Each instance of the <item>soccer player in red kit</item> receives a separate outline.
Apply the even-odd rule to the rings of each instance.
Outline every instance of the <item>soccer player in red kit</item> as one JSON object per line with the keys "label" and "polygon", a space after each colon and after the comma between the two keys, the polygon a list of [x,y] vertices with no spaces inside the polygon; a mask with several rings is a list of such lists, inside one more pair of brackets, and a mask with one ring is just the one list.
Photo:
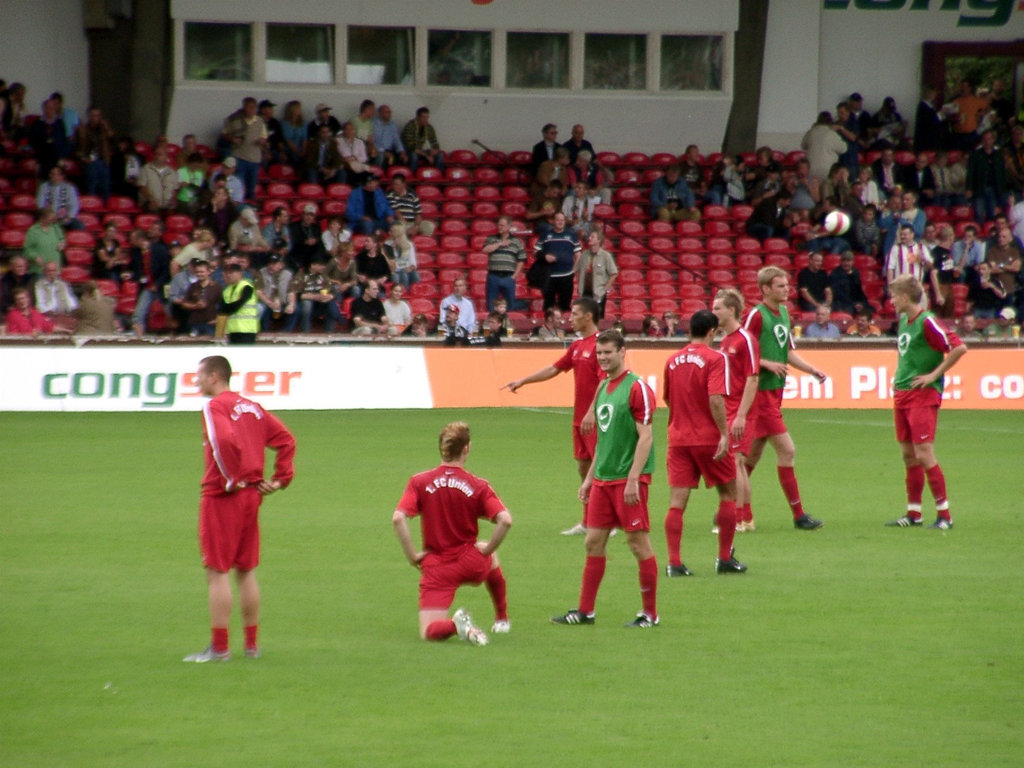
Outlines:
{"label": "soccer player in red kit", "polygon": [[[464,422],[453,422],[442,429],[438,440],[442,462],[437,468],[412,476],[393,515],[392,523],[403,551],[410,564],[422,570],[419,588],[419,625],[421,639],[440,641],[456,635],[473,645],[487,645],[488,636],[473,624],[468,613],[460,608],[448,619],[448,612],[458,587],[464,584],[486,584],[496,610],[492,633],[509,633],[505,580],[496,553],[512,524],[511,516],[488,482],[467,472],[464,467],[470,451],[470,429]],[[420,517],[423,550],[417,551],[411,538],[406,518]],[[490,520],[496,526],[487,542],[477,542],[479,518]]]}
{"label": "soccer player in red kit", "polygon": [[681,561],[680,549],[684,513],[691,490],[697,488],[702,476],[708,487],[715,486],[719,496],[717,516],[719,550],[716,565],[716,573],[744,573],[748,568],[734,558],[732,548],[735,530],[736,467],[730,444],[725,401],[730,392],[731,379],[727,355],[711,348],[710,344],[718,328],[717,316],[708,310],[698,310],[690,320],[691,343],[667,360],[664,373],[664,399],[669,409],[667,464],[670,492],[669,508],[665,521],[669,561],[665,571],[669,577],[693,575]]}
{"label": "soccer player in red kit", "polygon": [[[255,403],[230,390],[231,366],[223,356],[210,356],[199,362],[197,382],[201,392],[211,398],[203,407],[205,471],[203,475],[199,522],[200,546],[208,583],[208,602],[211,625],[211,645],[203,651],[185,657],[184,661],[200,663],[229,660],[228,628],[233,602],[229,572],[235,570],[241,606],[245,637],[245,657],[259,657],[257,636],[260,593],[254,571],[259,561],[258,511],[263,497],[287,486],[293,478],[294,438],[278,419]],[[272,479],[264,479],[265,448],[273,449],[277,455]]]}
{"label": "soccer player in red kit", "polygon": [[937,520],[929,527],[946,531],[953,527],[948,501],[944,475],[935,455],[934,448],[938,412],[941,404],[944,374],[957,363],[967,350],[966,346],[954,332],[945,330],[932,314],[921,306],[924,293],[921,283],[913,276],[903,275],[894,279],[889,286],[893,305],[900,317],[898,329],[898,348],[899,360],[893,382],[895,430],[906,468],[907,511],[905,515],[885,525],[896,527],[912,527],[922,525],[921,503],[926,479],[936,504]]}
{"label": "soccer player in red kit", "polygon": [[[591,297],[580,297],[573,301],[571,315],[574,330],[579,336],[570,346],[566,353],[552,364],[528,376],[508,383],[502,387],[514,393],[524,385],[545,381],[572,369],[574,377],[573,447],[581,480],[585,478],[593,460],[596,437],[593,424],[591,408],[597,388],[604,375],[597,363],[595,347],[598,331],[596,321],[599,315],[599,306]],[[583,521],[562,532],[564,536],[585,534],[586,509],[584,505]]]}
{"label": "soccer player in red kit", "polygon": [[746,464],[751,445],[751,433],[752,409],[757,395],[760,361],[759,345],[756,338],[742,326],[740,320],[744,306],[744,299],[736,289],[722,289],[716,295],[713,302],[712,311],[718,319],[720,329],[726,333],[718,348],[727,356],[730,379],[729,386],[730,392],[725,397],[726,415],[730,436],[730,447],[735,458],[736,474],[736,532],[753,531],[755,527],[749,505],[750,487]]}
{"label": "soccer player in red kit", "polygon": [[650,628],[659,624],[657,609],[657,562],[649,537],[648,489],[654,465],[652,420],[656,406],[655,395],[645,381],[625,367],[625,340],[617,330],[607,330],[598,335],[596,348],[599,365],[608,376],[598,388],[594,401],[597,435],[594,459],[579,491],[580,500],[587,504],[586,556],[578,607],[551,619],[553,623],[565,625],[594,624],[596,596],[605,571],[607,542],[612,530],[617,527],[624,531],[631,551],[637,560],[642,609],[627,627]]}
{"label": "soccer player in red kit", "polygon": [[827,375],[809,363],[796,353],[792,338],[788,310],[785,305],[789,298],[789,278],[787,273],[779,267],[767,266],[758,271],[758,283],[763,299],[748,315],[744,327],[758,339],[760,351],[759,391],[755,403],[756,415],[753,426],[751,449],[747,459],[748,474],[752,473],[760,459],[766,442],[771,442],[776,453],[779,482],[790,506],[795,527],[804,530],[812,530],[822,527],[823,521],[812,517],[804,512],[794,468],[795,458],[795,446],[783,419],[781,408],[787,373],[790,365],[813,376],[823,383]]}

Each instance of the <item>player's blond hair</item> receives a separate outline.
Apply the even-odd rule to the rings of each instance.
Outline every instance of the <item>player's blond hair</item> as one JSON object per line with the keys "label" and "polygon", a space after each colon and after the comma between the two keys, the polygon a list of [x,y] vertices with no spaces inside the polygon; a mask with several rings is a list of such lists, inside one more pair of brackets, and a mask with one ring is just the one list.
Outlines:
{"label": "player's blond hair", "polygon": [[453,422],[446,425],[441,431],[439,437],[439,449],[443,461],[453,461],[460,458],[466,446],[468,446],[471,438],[469,426],[464,422]]}
{"label": "player's blond hair", "polygon": [[744,298],[740,292],[733,288],[726,288],[718,290],[713,300],[722,302],[726,307],[732,310],[736,319],[741,317],[745,304]]}
{"label": "player's blond hair", "polygon": [[757,282],[760,289],[769,286],[774,279],[781,277],[789,279],[786,271],[774,265],[770,265],[760,269],[757,274]]}
{"label": "player's blond hair", "polygon": [[919,304],[923,298],[924,292],[922,285],[913,275],[902,275],[892,280],[889,287],[891,293],[898,293],[906,297],[914,304]]}

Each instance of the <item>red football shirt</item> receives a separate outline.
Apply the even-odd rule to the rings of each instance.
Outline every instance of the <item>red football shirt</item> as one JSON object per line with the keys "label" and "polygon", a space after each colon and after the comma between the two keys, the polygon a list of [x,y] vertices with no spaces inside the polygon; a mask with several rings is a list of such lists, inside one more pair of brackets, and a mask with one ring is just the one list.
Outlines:
{"label": "red football shirt", "polygon": [[552,365],[560,371],[573,370],[575,387],[573,425],[577,426],[581,424],[594,398],[598,386],[605,376],[597,363],[596,352],[597,333],[588,337],[577,339],[570,346],[564,355]]}
{"label": "red football shirt", "polygon": [[442,557],[478,540],[478,518],[492,519],[506,508],[487,481],[455,466],[441,465],[434,469],[414,475],[409,481],[397,508],[408,517],[420,516],[423,548]]}
{"label": "red football shirt", "polygon": [[717,445],[721,435],[711,414],[708,396],[715,394],[730,396],[728,362],[725,354],[699,343],[689,345],[667,360],[664,375],[664,398],[669,408],[668,446],[694,446]]}
{"label": "red football shirt", "polygon": [[721,341],[719,349],[727,357],[729,378],[728,384],[730,392],[725,401],[728,421],[732,420],[738,410],[747,379],[751,376],[757,376],[760,371],[760,352],[757,337],[741,326],[737,330],[726,335]]}
{"label": "red football shirt", "polygon": [[204,452],[205,468],[202,484],[202,494],[214,494],[232,491],[242,480],[248,484],[258,483],[264,479],[265,449],[269,447],[276,451],[274,478],[285,488],[294,476],[293,462],[295,447],[295,439],[279,420],[256,403],[230,391],[225,391],[206,402],[203,409]]}

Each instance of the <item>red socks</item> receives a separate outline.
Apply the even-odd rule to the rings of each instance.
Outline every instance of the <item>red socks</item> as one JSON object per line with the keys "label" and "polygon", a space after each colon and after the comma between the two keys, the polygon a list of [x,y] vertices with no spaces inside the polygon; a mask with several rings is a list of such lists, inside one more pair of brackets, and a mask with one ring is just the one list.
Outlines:
{"label": "red socks", "polygon": [[907,504],[908,517],[917,520],[921,519],[922,498],[925,481],[925,472],[923,466],[919,465],[906,467],[906,482]]}
{"label": "red socks", "polygon": [[950,518],[944,475],[938,463],[926,471],[927,481],[932,494],[935,500],[937,512],[939,517],[949,520]]}
{"label": "red socks", "polygon": [[730,558],[735,535],[737,518],[735,501],[720,501],[716,518],[719,531],[718,536],[719,551],[718,558],[724,561]]}
{"label": "red socks", "polygon": [[506,582],[500,567],[490,570],[486,578],[486,586],[493,602],[495,614],[495,620],[508,620],[506,592]]}
{"label": "red socks", "polygon": [[753,521],[753,517],[751,507],[749,503],[736,506],[736,523],[749,523]]}
{"label": "red socks", "polygon": [[777,470],[780,484],[784,494],[791,508],[794,520],[800,518],[804,513],[800,496],[798,485],[793,467],[778,466]]}
{"label": "red socks", "polygon": [[667,544],[668,556],[669,564],[676,566],[681,565],[681,541],[684,525],[683,518],[684,510],[676,507],[670,507],[666,515],[664,523],[664,527]]}
{"label": "red socks", "polygon": [[253,649],[257,648],[257,634],[258,626],[256,625],[244,626],[245,644],[246,649]]}
{"label": "red socks", "polygon": [[211,633],[211,644],[214,651],[218,653],[223,653],[228,651],[228,628],[223,628],[213,627]]}
{"label": "red socks", "polygon": [[585,614],[593,614],[598,590],[605,571],[606,557],[587,556],[584,567],[579,605],[579,610]]}
{"label": "red socks", "polygon": [[656,557],[652,556],[638,563],[640,589],[642,601],[642,610],[652,620],[658,618],[656,605],[658,570]]}
{"label": "red socks", "polygon": [[426,633],[426,639],[434,641],[442,641],[458,633],[453,619],[445,619],[432,622],[427,626]]}

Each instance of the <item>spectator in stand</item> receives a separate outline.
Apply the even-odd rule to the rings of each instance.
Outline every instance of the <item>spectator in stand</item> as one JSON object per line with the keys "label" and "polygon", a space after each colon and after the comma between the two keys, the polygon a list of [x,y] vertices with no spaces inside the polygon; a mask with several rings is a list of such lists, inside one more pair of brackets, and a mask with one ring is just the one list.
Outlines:
{"label": "spectator in stand", "polygon": [[686,148],[680,160],[680,171],[681,175],[698,201],[707,202],[708,188],[704,175],[701,156],[697,144],[690,144]]}
{"label": "spectator in stand", "polygon": [[301,102],[297,100],[291,100],[285,104],[281,126],[281,132],[283,156],[282,160],[297,170],[301,170],[302,162],[307,134],[302,112]]}
{"label": "spectator in stand", "polygon": [[36,275],[40,274],[45,263],[52,261],[62,267],[63,261],[63,252],[65,248],[65,238],[64,233],[57,220],[56,214],[52,208],[47,206],[40,209],[38,214],[37,221],[27,230],[22,251],[30,266],[31,271]]}
{"label": "spectator in stand", "polygon": [[893,196],[890,200],[891,205],[888,211],[884,214],[879,222],[879,226],[885,231],[883,238],[883,252],[888,253],[896,242],[899,228],[905,225],[911,227],[916,239],[923,237],[925,228],[927,224],[927,217],[917,203],[917,195],[913,192],[907,191]]}
{"label": "spectator in stand", "polygon": [[28,291],[23,288],[16,288],[13,292],[13,305],[6,314],[6,334],[11,335],[28,335],[35,336],[54,333],[55,329],[53,323],[45,316],[32,306]]}
{"label": "spectator in stand", "polygon": [[673,164],[666,169],[665,175],[659,178],[652,184],[650,192],[650,211],[652,219],[663,221],[698,221],[700,217],[700,212],[696,205],[696,201],[693,193],[686,182],[681,176],[679,165]]}
{"label": "spectator in stand", "polygon": [[[530,174],[535,177],[543,163],[553,160],[555,150],[559,145],[557,141],[558,133],[557,125],[550,123],[543,125],[542,132],[542,140],[533,146],[532,150],[530,170]],[[570,157],[572,156],[571,151],[566,147]],[[579,148],[576,149],[578,154]]]}
{"label": "spectator in stand", "polygon": [[361,188],[353,189],[348,199],[345,215],[353,232],[366,234],[389,229],[395,218],[395,214],[380,186],[379,181],[376,176],[370,175],[365,179],[365,183]]}
{"label": "spectator in stand", "polygon": [[882,196],[879,191],[878,185],[874,180],[873,170],[871,166],[861,166],[859,170],[857,180],[861,184],[859,198],[862,205],[875,205],[877,207],[882,201]]}
{"label": "spectator in stand", "polygon": [[195,280],[189,287],[181,304],[182,308],[188,312],[187,323],[189,335],[193,337],[214,335],[219,304],[221,299],[222,287],[210,279],[210,265],[206,262],[198,262],[194,269]]}
{"label": "spectator in stand", "polygon": [[77,322],[74,333],[76,337],[82,337],[112,335],[120,331],[120,326],[115,317],[115,301],[113,297],[102,295],[95,281],[89,281],[85,283],[79,306],[74,312],[74,316]]}
{"label": "spectator in stand", "polygon": [[799,272],[797,278],[797,283],[800,308],[804,311],[813,311],[822,305],[831,306],[833,297],[828,274],[823,268],[824,256],[819,252],[810,252],[808,261],[808,265]]}
{"label": "spectator in stand", "polygon": [[391,224],[388,238],[382,245],[382,250],[386,258],[396,266],[391,276],[392,283],[404,286],[407,290],[411,285],[418,283],[420,279],[417,269],[416,252],[415,246],[408,237],[404,223],[397,221]]}
{"label": "spectator in stand", "polygon": [[93,252],[92,277],[120,282],[122,274],[128,263],[127,255],[123,247],[116,222],[110,221],[105,226],[103,232]]}
{"label": "spectator in stand", "polygon": [[[803,136],[800,146],[806,153],[807,160],[809,164],[811,176],[821,182],[827,177],[831,168],[837,163],[847,150],[847,140],[841,133],[845,130],[841,125],[834,122],[831,114],[826,110],[819,114],[817,121]],[[852,140],[856,141],[855,135]]]}
{"label": "spectator in stand", "polygon": [[132,318],[133,329],[136,335],[141,337],[147,329],[150,310],[155,301],[165,305],[164,288],[170,281],[170,259],[168,251],[162,240],[163,223],[159,220],[152,223],[145,233],[140,229],[134,229],[129,237],[132,278],[139,286],[136,306]]}
{"label": "spectator in stand", "polygon": [[546,341],[564,341],[566,336],[565,330],[562,324],[562,315],[561,310],[556,307],[549,307],[545,312],[543,323],[531,332],[531,338],[535,340]]}
{"label": "spectator in stand", "polygon": [[323,319],[325,333],[332,333],[337,325],[343,323],[344,319],[337,302],[332,285],[326,274],[327,265],[324,259],[319,257],[310,262],[299,292],[301,317],[301,330],[305,333],[311,332],[313,318]]}
{"label": "spectator in stand", "polygon": [[[831,254],[837,254],[849,249],[851,245],[846,238],[840,235],[829,234],[824,227],[824,220],[830,212],[836,210],[831,200],[825,199],[820,209],[819,221],[806,232],[807,241],[804,248],[811,252],[827,252]],[[855,219],[851,213],[851,220]]]}
{"label": "spectator in stand", "polygon": [[869,136],[872,142],[870,146],[874,149],[899,148],[903,143],[907,125],[897,109],[894,98],[890,96],[884,99],[881,107],[872,118]]}
{"label": "spectator in stand", "polygon": [[734,158],[726,153],[716,164],[713,170],[708,194],[709,200],[712,204],[729,206],[744,202],[746,198],[746,192],[742,174],[743,164],[742,156]]}
{"label": "spectator in stand", "polygon": [[954,243],[952,250],[955,271],[959,282],[969,282],[978,264],[984,261],[985,251],[985,246],[977,237],[977,227],[972,224],[964,228],[963,237]]}
{"label": "spectator in stand", "polygon": [[36,309],[54,323],[55,328],[71,331],[75,325],[73,314],[79,303],[71,286],[60,277],[57,262],[47,262],[44,266],[42,276],[36,281],[34,286],[35,300],[34,305]]}
{"label": "spectator in stand", "polygon": [[981,145],[970,154],[967,165],[966,196],[973,203],[976,222],[985,222],[995,217],[997,207],[1005,206],[1007,194],[1006,161],[1004,155],[995,147],[995,131],[987,130],[981,136]]}
{"label": "spectator in stand", "polygon": [[467,289],[467,282],[465,278],[460,276],[453,281],[452,292],[441,301],[439,309],[440,316],[444,317],[447,309],[453,306],[458,308],[457,324],[465,330],[468,336],[472,336],[476,330],[476,323],[475,308],[472,300],[466,295]]}
{"label": "spectator in stand", "polygon": [[177,196],[177,211],[182,214],[195,217],[206,191],[206,180],[208,172],[208,168],[205,158],[198,152],[193,152],[184,157],[185,163],[177,169],[179,185]]}
{"label": "spectator in stand", "polygon": [[913,149],[914,153],[927,152],[933,152],[940,149],[942,137],[944,116],[937,108],[937,90],[930,86],[924,86],[922,93],[922,98],[917,107],[915,118],[913,141]]}
{"label": "spectator in stand", "polygon": [[516,280],[521,272],[526,260],[526,254],[523,242],[512,234],[512,220],[510,216],[502,215],[497,220],[497,234],[488,236],[481,250],[488,258],[486,285],[486,304],[488,311],[492,311],[498,298],[503,296],[512,308],[519,306],[516,298]]}
{"label": "spectator in stand", "polygon": [[814,309],[815,315],[814,321],[806,324],[803,330],[803,336],[807,338],[826,340],[837,340],[841,338],[840,330],[836,324],[831,321],[832,308],[826,304],[821,304]]}
{"label": "spectator in stand", "polygon": [[258,103],[258,113],[265,126],[266,134],[266,141],[263,146],[262,161],[263,167],[283,162],[286,158],[282,124],[274,115],[274,108],[277,104],[265,98]]}
{"label": "spectator in stand", "polygon": [[225,187],[232,202],[240,207],[245,201],[246,195],[244,182],[239,177],[236,173],[237,169],[237,160],[233,157],[228,157],[223,162],[220,169],[215,171],[212,175],[211,180],[214,183],[222,183]]}
{"label": "spectator in stand", "polygon": [[1006,160],[1007,188],[1019,202],[1024,196],[1024,124],[1015,124],[1010,130],[1009,140],[1003,150]]}
{"label": "spectator in stand", "polygon": [[1011,194],[1008,200],[1008,206],[1009,208],[1007,216],[1008,225],[1016,241],[1021,244],[1024,244],[1024,198],[1016,198]]}
{"label": "spectator in stand", "polygon": [[382,287],[390,278],[391,274],[396,270],[393,262],[389,260],[380,247],[380,240],[376,234],[369,234],[365,236],[363,248],[357,255],[355,260],[356,264],[357,279],[364,290],[369,281],[375,281]]}
{"label": "spectator in stand", "polygon": [[356,298],[361,295],[362,289],[359,282],[355,260],[353,258],[354,245],[350,242],[341,242],[328,266],[327,275],[334,288],[335,294],[340,302],[348,298]]}
{"label": "spectator in stand", "polygon": [[417,313],[413,318],[410,326],[406,328],[402,335],[407,337],[426,338],[430,334],[432,325],[430,320],[424,313]]}
{"label": "spectator in stand", "polygon": [[957,327],[958,334],[962,340],[969,340],[980,341],[984,338],[977,326],[976,317],[972,314],[966,312],[959,320]]}
{"label": "spectator in stand", "polygon": [[916,241],[914,229],[908,224],[901,224],[899,228],[899,242],[893,245],[887,253],[884,266],[884,272],[886,284],[890,284],[896,278],[903,275],[910,275],[924,285],[927,273],[931,270],[932,264],[931,257],[926,248]]}
{"label": "spectator in stand", "polygon": [[1008,299],[1012,304],[1016,305],[1020,299],[1018,292],[1020,288],[1020,273],[1022,269],[1022,257],[1021,250],[1014,241],[1012,232],[1007,225],[998,229],[995,234],[996,242],[987,244],[985,252],[984,262],[989,265],[992,278],[998,281],[1006,291]]}
{"label": "spectator in stand", "polygon": [[847,330],[847,335],[853,337],[869,338],[870,337],[880,337],[882,334],[880,329],[872,323],[873,315],[873,309],[869,306],[864,306],[855,313],[855,321]]}
{"label": "spectator in stand", "polygon": [[884,148],[872,167],[873,175],[881,193],[887,198],[892,195],[901,182],[901,169],[895,162],[895,154],[893,148]]}
{"label": "spectator in stand", "polygon": [[834,311],[852,314],[860,307],[867,306],[869,302],[862,285],[861,275],[855,267],[855,257],[851,251],[844,251],[841,256],[839,265],[829,273],[829,287],[832,293],[832,300],[831,304]]}
{"label": "spectator in stand", "polygon": [[27,134],[24,119],[27,113],[24,101],[26,93],[26,88],[21,82],[13,82],[6,91],[3,105],[0,109],[0,136],[16,143],[25,138]]}
{"label": "spectator in stand", "polygon": [[388,300],[384,302],[385,316],[388,324],[387,333],[390,336],[402,334],[412,321],[412,315],[410,305],[403,299],[406,288],[402,285],[397,283],[392,286]]}
{"label": "spectator in stand", "polygon": [[585,240],[590,233],[593,220],[595,203],[601,199],[592,197],[585,181],[575,181],[572,194],[567,196],[563,201],[561,212],[566,216],[569,226],[581,241]]}
{"label": "spectator in stand", "polygon": [[956,108],[956,117],[952,120],[954,133],[956,140],[956,148],[964,152],[970,152],[976,146],[978,139],[977,131],[981,117],[988,109],[988,100],[974,94],[974,83],[965,78],[959,84],[959,95],[952,101]]}
{"label": "spectator in stand", "polygon": [[308,183],[320,183],[325,186],[332,183],[339,183],[344,179],[343,162],[337,142],[328,125],[321,125],[315,135],[306,141],[304,160],[305,178]]}
{"label": "spectator in stand", "polygon": [[993,322],[986,325],[983,331],[983,338],[991,340],[1007,340],[1020,337],[1020,328],[1014,322],[1017,317],[1017,313],[1013,307],[1008,306],[1001,309]]}
{"label": "spectator in stand", "polygon": [[573,124],[571,131],[571,138],[562,145],[569,150],[570,156],[570,164],[575,165],[579,153],[583,151],[588,151],[593,159],[597,154],[592,144],[584,138],[584,126],[580,124]]}
{"label": "spectator in stand", "polygon": [[9,259],[8,268],[0,280],[0,317],[5,316],[14,305],[14,290],[19,289],[25,289],[31,299],[34,294],[34,284],[37,277],[29,270],[27,258],[21,255],[14,255]]}
{"label": "spectator in stand", "polygon": [[567,170],[567,178],[572,185],[583,180],[589,189],[594,190],[593,194],[599,197],[598,201],[607,204],[611,203],[611,184],[613,180],[613,175],[610,170],[595,160],[593,155],[587,150],[582,150],[577,155],[575,161],[572,161]]}
{"label": "spectator in stand", "polygon": [[914,164],[904,169],[902,176],[902,185],[904,190],[914,192],[923,206],[933,205],[936,198],[936,185],[934,175],[929,165],[929,153],[921,152],[915,156]]}
{"label": "spectator in stand", "polygon": [[263,237],[259,228],[259,218],[255,210],[248,206],[243,208],[237,220],[230,225],[228,232],[228,247],[232,251],[248,254],[252,263],[259,267],[270,250],[270,245]]}
{"label": "spectator in stand", "polygon": [[809,221],[813,210],[817,208],[821,201],[822,186],[818,178],[811,174],[809,161],[804,157],[798,160],[795,173],[788,176],[784,182],[784,187],[793,195],[789,210],[803,222]]}
{"label": "spectator in stand", "polygon": [[65,106],[64,98],[62,93],[54,91],[50,96],[50,100],[54,104],[57,114],[65,125],[66,133],[69,138],[73,136],[80,124],[80,118],[76,110],[70,107]]}
{"label": "spectator in stand", "polygon": [[575,270],[582,248],[575,234],[567,228],[566,217],[560,211],[555,215],[552,231],[540,238],[535,245],[535,256],[548,264],[548,273],[547,285],[543,292],[543,305],[545,309],[556,304],[564,312],[569,312],[573,296],[573,279]]}
{"label": "spectator in stand", "polygon": [[372,134],[376,151],[375,164],[384,169],[396,164],[407,164],[408,156],[404,147],[397,124],[392,121],[392,109],[387,105],[380,105],[372,124]]}
{"label": "spectator in stand", "polygon": [[939,318],[950,319],[955,317],[954,297],[952,288],[957,276],[957,272],[952,252],[955,239],[954,229],[948,224],[944,224],[937,228],[937,244],[930,249],[934,266],[932,272],[932,282],[934,294],[934,312]]}
{"label": "spectator in stand", "polygon": [[321,238],[325,252],[328,258],[333,259],[342,245],[351,241],[351,231],[344,228],[344,222],[342,217],[338,216],[332,216],[327,223],[327,227],[322,233]]}
{"label": "spectator in stand", "polygon": [[594,321],[603,319],[607,298],[619,271],[612,255],[604,249],[605,236],[603,232],[596,230],[590,233],[587,239],[587,248],[582,251],[576,265],[578,297],[591,297],[598,304],[598,314]]}
{"label": "spectator in stand", "polygon": [[867,135],[858,119],[847,102],[842,102],[837,105],[835,129],[846,145],[838,160],[849,172],[851,176],[856,176],[859,168],[859,152],[863,145]]}
{"label": "spectator in stand", "polygon": [[343,124],[341,133],[336,139],[340,156],[342,161],[343,181],[354,187],[364,184],[372,175],[370,171],[370,158],[366,144],[363,140],[357,137],[355,124],[350,121]]}
{"label": "spectator in stand", "polygon": [[554,156],[551,160],[547,160],[542,163],[534,175],[530,188],[531,197],[535,200],[543,196],[545,192],[552,182],[557,181],[568,187],[568,181],[569,151],[563,147],[555,146]]}
{"label": "spectator in stand", "polygon": [[992,276],[990,265],[983,260],[974,271],[968,282],[967,308],[969,312],[979,319],[993,319],[1001,308],[1007,305],[1008,293],[998,279]]}
{"label": "spectator in stand", "polygon": [[935,186],[934,204],[939,205],[948,210],[955,205],[962,205],[966,203],[966,199],[963,194],[965,189],[966,177],[964,166],[960,164],[948,165],[948,153],[941,150],[935,153],[933,162],[930,167]]}
{"label": "spectator in stand", "polygon": [[377,150],[375,144],[375,138],[373,134],[373,126],[376,110],[376,104],[371,99],[365,99],[360,103],[358,112],[349,122],[353,125],[355,137],[364,143],[368,162],[377,165]]}
{"label": "spectator in stand", "polygon": [[152,160],[143,166],[138,177],[139,206],[146,212],[164,214],[173,211],[176,204],[178,185],[177,171],[169,163],[166,145],[160,145],[154,148]]}
{"label": "spectator in stand", "polygon": [[[852,193],[849,181],[850,176],[848,168],[840,163],[836,163],[832,166],[827,177],[822,185],[821,202],[817,210],[817,215],[821,217],[830,210],[838,208],[845,208]],[[827,208],[825,202],[831,203]]]}
{"label": "spectator in stand", "polygon": [[681,326],[679,316],[674,312],[668,311],[663,313],[662,318],[662,322],[663,326],[662,335],[667,338],[673,338],[686,336]]}
{"label": "spectator in stand", "polygon": [[197,225],[211,230],[214,234],[217,243],[226,246],[230,227],[238,215],[237,209],[230,197],[226,187],[222,181],[214,182],[210,201],[200,209],[196,219]]}
{"label": "spectator in stand", "polygon": [[642,321],[640,335],[649,338],[660,338],[662,335],[662,330],[657,317],[653,315],[646,315]]}
{"label": "spectator in stand", "polygon": [[[244,186],[244,199],[251,200],[255,198],[257,181],[264,150],[268,143],[268,132],[266,124],[259,114],[258,101],[250,96],[243,99],[241,108],[233,113],[223,122],[222,137],[231,147],[231,155],[237,163],[237,173]],[[228,157],[224,164],[228,164]]]}
{"label": "spectator in stand", "polygon": [[[168,286],[167,295],[167,300],[170,311],[173,329],[187,332],[189,311],[183,307],[189,288],[196,280],[196,269],[203,260],[199,258],[192,258],[182,267],[178,266],[178,256],[171,261],[172,278]],[[206,262],[208,267],[210,262]]]}
{"label": "spectator in stand", "polygon": [[271,219],[263,228],[261,233],[265,241],[271,244],[275,251],[277,250],[275,244],[277,240],[283,240],[289,251],[291,250],[291,240],[290,215],[288,209],[284,206],[276,206],[272,212]]}
{"label": "spectator in stand", "polygon": [[59,164],[50,169],[47,181],[39,185],[36,196],[36,205],[38,209],[49,207],[53,209],[57,218],[57,223],[65,230],[81,230],[86,227],[77,218],[80,208],[80,203],[77,188],[66,180],[64,170]]}
{"label": "spectator in stand", "polygon": [[442,313],[443,321],[438,327],[439,332],[443,337],[443,342],[444,346],[469,346],[471,333],[464,326],[459,323],[459,319],[460,311],[458,305],[453,304],[446,307]]}
{"label": "spectator in stand", "polygon": [[380,287],[376,280],[368,280],[360,297],[353,300],[350,306],[351,322],[351,335],[394,335],[387,317],[385,305],[380,298]]}
{"label": "spectator in stand", "polygon": [[420,199],[412,189],[408,186],[405,174],[397,173],[391,178],[391,188],[386,194],[387,202],[395,213],[396,219],[400,219],[405,223],[409,236],[422,235],[428,236],[433,234],[435,229],[434,223],[423,219]]}
{"label": "spectator in stand", "polygon": [[308,272],[310,263],[317,260],[326,261],[326,255],[323,248],[320,226],[317,221],[317,209],[315,204],[307,203],[303,208],[300,219],[290,224],[291,238],[291,248],[288,266],[294,273]]}
{"label": "spectator in stand", "polygon": [[172,259],[170,269],[173,276],[196,260],[214,263],[217,257],[215,252],[216,238],[212,230],[204,227],[198,227],[193,230],[191,241]]}
{"label": "spectator in stand", "polygon": [[541,197],[532,199],[525,215],[526,222],[533,222],[534,231],[540,238],[553,231],[555,214],[560,213],[564,195],[564,186],[559,180],[553,180]]}
{"label": "spectator in stand", "polygon": [[762,242],[766,239],[772,237],[787,238],[791,219],[788,207],[792,199],[789,190],[781,190],[776,196],[762,199],[754,208],[745,225],[745,230],[749,236],[756,238]]}
{"label": "spectator in stand", "polygon": [[99,196],[106,203],[111,195],[111,178],[110,165],[112,154],[112,143],[114,134],[98,107],[90,107],[87,114],[87,121],[79,125],[75,133],[75,141],[77,156],[84,170],[86,194]]}
{"label": "spectator in stand", "polygon": [[135,152],[134,143],[131,137],[123,136],[116,140],[116,147],[111,159],[110,169],[111,181],[111,192],[115,195],[134,198],[139,195],[138,181],[142,171],[143,163],[139,155]]}
{"label": "spectator in stand", "polygon": [[307,125],[306,138],[309,140],[317,139],[321,134],[321,130],[324,126],[329,130],[329,134],[332,138],[339,133],[341,129],[341,124],[331,113],[333,108],[323,103],[318,103],[315,108],[315,118]]}
{"label": "spectator in stand", "polygon": [[32,123],[28,131],[29,143],[33,150],[37,164],[37,172],[40,179],[47,178],[49,171],[63,159],[71,155],[71,147],[65,125],[59,114],[57,105],[52,98],[43,102],[41,116]]}
{"label": "spectator in stand", "polygon": [[430,110],[424,106],[417,109],[415,118],[407,122],[402,132],[401,139],[403,145],[409,155],[410,167],[414,171],[422,164],[432,166],[444,171],[444,155],[440,148],[435,129],[430,123]]}
{"label": "spectator in stand", "polygon": [[294,331],[298,319],[296,287],[294,275],[286,266],[283,257],[276,252],[271,254],[267,265],[260,270],[256,283],[257,297],[260,303],[261,330],[266,331],[270,330],[274,322],[284,318],[282,332],[290,333]]}

